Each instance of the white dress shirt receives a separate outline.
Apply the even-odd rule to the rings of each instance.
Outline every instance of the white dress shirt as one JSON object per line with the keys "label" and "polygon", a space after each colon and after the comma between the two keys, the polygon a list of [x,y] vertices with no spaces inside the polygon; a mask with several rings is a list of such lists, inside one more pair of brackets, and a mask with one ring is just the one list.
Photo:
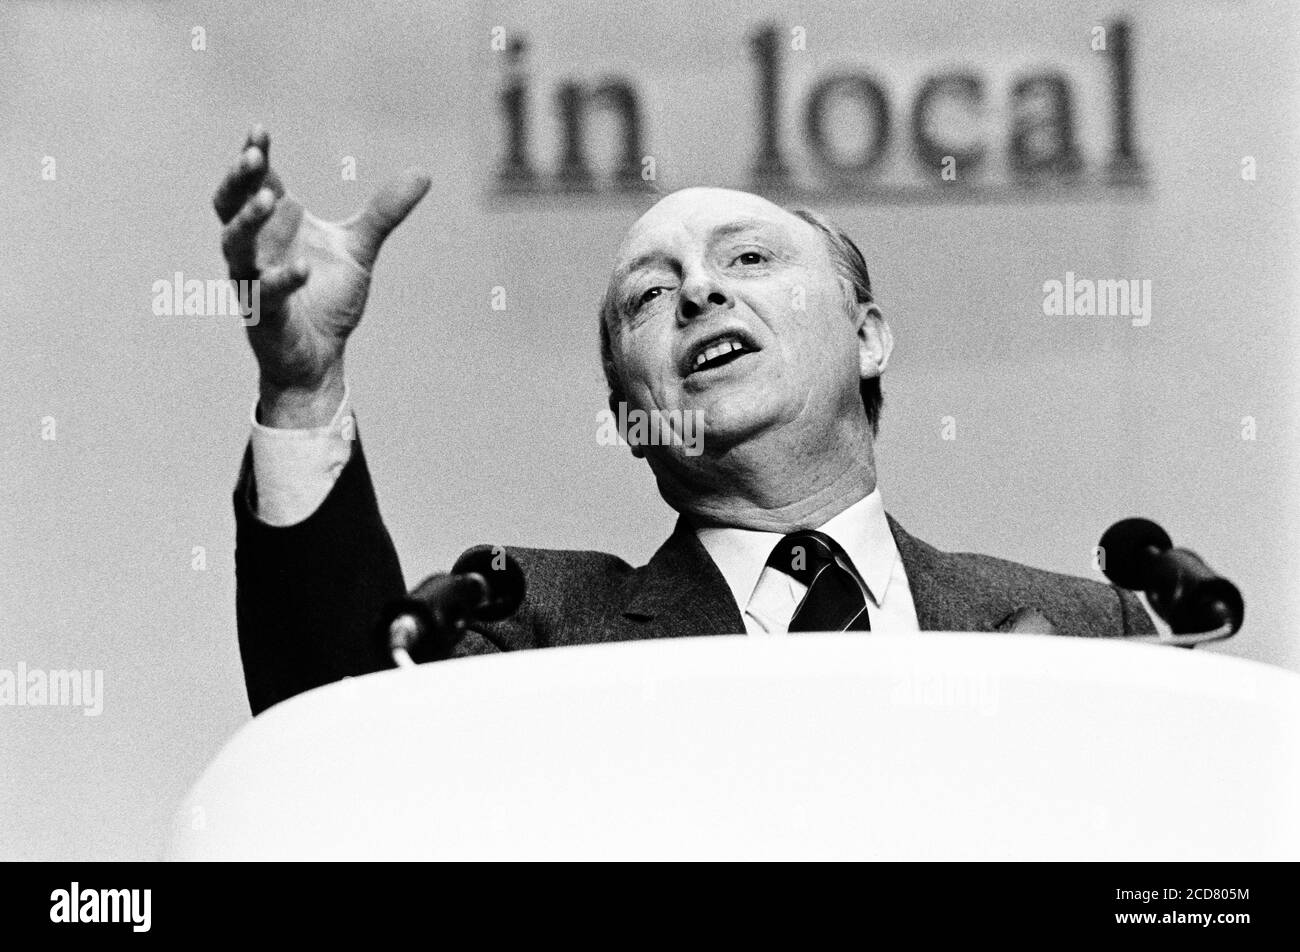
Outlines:
{"label": "white dress shirt", "polygon": [[[332,420],[324,427],[308,429],[270,428],[256,420],[256,403],[250,413],[252,462],[257,491],[257,517],[272,526],[289,526],[305,520],[321,505],[350,458],[356,429],[348,389]],[[919,631],[919,626],[906,572],[887,521],[878,488],[818,528],[834,539],[846,552],[868,587],[868,615],[873,631]],[[748,633],[754,635],[784,634],[807,588],[789,575],[764,564],[783,534],[735,528],[702,528],[696,533],[723,576],[740,610]]]}
{"label": "white dress shirt", "polygon": [[[904,566],[886,518],[882,499],[878,488],[818,528],[841,546],[868,587],[867,611],[872,631],[919,632],[919,624]],[[808,588],[786,573],[766,566],[767,559],[784,534],[736,528],[698,528],[697,535],[726,580],[740,610],[749,635],[784,635]]]}
{"label": "white dress shirt", "polygon": [[325,427],[305,429],[271,428],[257,422],[256,401],[250,411],[252,464],[257,494],[257,516],[262,522],[279,527],[293,525],[307,519],[323,502],[350,458],[357,427],[350,406],[350,394],[345,384],[344,396],[332,420]]}

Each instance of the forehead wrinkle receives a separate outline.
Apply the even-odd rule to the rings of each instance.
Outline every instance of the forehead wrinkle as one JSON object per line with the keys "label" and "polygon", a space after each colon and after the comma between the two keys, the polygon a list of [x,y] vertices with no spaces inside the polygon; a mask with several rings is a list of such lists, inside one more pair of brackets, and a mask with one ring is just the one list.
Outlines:
{"label": "forehead wrinkle", "polygon": [[[788,230],[783,227],[781,221],[769,218],[752,216],[717,224],[710,229],[707,243],[711,245],[720,240],[747,232],[776,228],[782,232],[784,237],[788,237]],[[611,277],[611,285],[616,287],[637,271],[652,264],[661,263],[672,257],[671,253],[661,248],[639,254],[630,261],[618,266]]]}
{"label": "forehead wrinkle", "polygon": [[773,226],[780,227],[779,222],[769,219],[751,217],[724,223],[714,227],[710,234],[710,239],[715,240],[719,238],[728,237],[744,232],[761,230]]}

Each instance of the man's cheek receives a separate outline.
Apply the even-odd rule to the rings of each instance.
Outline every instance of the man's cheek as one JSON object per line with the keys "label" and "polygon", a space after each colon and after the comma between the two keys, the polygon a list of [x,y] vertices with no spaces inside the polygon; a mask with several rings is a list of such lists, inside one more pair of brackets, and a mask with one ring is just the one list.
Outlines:
{"label": "man's cheek", "polygon": [[661,387],[642,367],[633,369],[634,376],[627,382],[625,393],[629,410],[634,409],[648,411],[660,405],[661,401],[660,391]]}
{"label": "man's cheek", "polygon": [[839,325],[848,325],[845,300],[838,287],[828,287],[823,285],[818,287],[810,294],[806,316],[809,325],[815,326],[819,335],[833,336],[830,332],[837,329],[842,330]]}
{"label": "man's cheek", "polygon": [[824,311],[826,303],[824,282],[817,280],[817,276],[801,268],[786,280],[768,296],[764,306],[788,322],[804,326],[815,321],[817,316]]}

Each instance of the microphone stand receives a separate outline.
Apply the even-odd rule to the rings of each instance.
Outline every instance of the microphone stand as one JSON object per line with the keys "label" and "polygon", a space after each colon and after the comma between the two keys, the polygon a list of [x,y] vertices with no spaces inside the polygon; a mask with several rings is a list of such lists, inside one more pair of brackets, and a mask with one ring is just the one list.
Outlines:
{"label": "microphone stand", "polygon": [[1195,633],[1175,633],[1151,635],[1137,635],[1125,637],[1124,641],[1165,645],[1180,647],[1191,648],[1197,645],[1223,640],[1232,636],[1236,629],[1229,620],[1211,631]]}
{"label": "microphone stand", "polygon": [[[418,643],[437,645],[433,660],[446,660],[466,629],[466,615],[486,605],[489,599],[489,583],[481,574],[472,572],[458,575],[433,575],[414,590],[411,596],[400,603],[401,609],[386,626],[387,644],[393,663],[400,668],[414,668],[420,665],[409,653]],[[432,591],[438,592],[436,598],[423,597]]]}

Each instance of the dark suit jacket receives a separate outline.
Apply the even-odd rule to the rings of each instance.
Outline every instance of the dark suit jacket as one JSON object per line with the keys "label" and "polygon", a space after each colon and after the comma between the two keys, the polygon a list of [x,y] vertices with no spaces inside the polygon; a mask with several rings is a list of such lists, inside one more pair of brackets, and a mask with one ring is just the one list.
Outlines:
{"label": "dark suit jacket", "polygon": [[[407,591],[395,550],[381,518],[360,441],[328,497],[306,521],[289,527],[271,527],[257,520],[250,451],[246,452],[234,499],[237,524],[236,565],[239,640],[251,706],[255,714],[288,697],[338,679],[393,667],[374,631],[383,606]],[[457,648],[457,655],[598,642],[746,632],[740,611],[721,573],[685,521],[680,519],[673,533],[645,566],[635,568],[616,556],[602,552],[509,548],[525,573],[528,592],[518,612],[508,620],[468,633]],[[1155,633],[1143,606],[1129,593],[1101,584],[980,555],[944,553],[909,535],[891,516],[889,521],[906,570],[922,631],[1005,631],[1013,615],[1024,609],[1035,609],[1063,635],[1100,637]]]}

